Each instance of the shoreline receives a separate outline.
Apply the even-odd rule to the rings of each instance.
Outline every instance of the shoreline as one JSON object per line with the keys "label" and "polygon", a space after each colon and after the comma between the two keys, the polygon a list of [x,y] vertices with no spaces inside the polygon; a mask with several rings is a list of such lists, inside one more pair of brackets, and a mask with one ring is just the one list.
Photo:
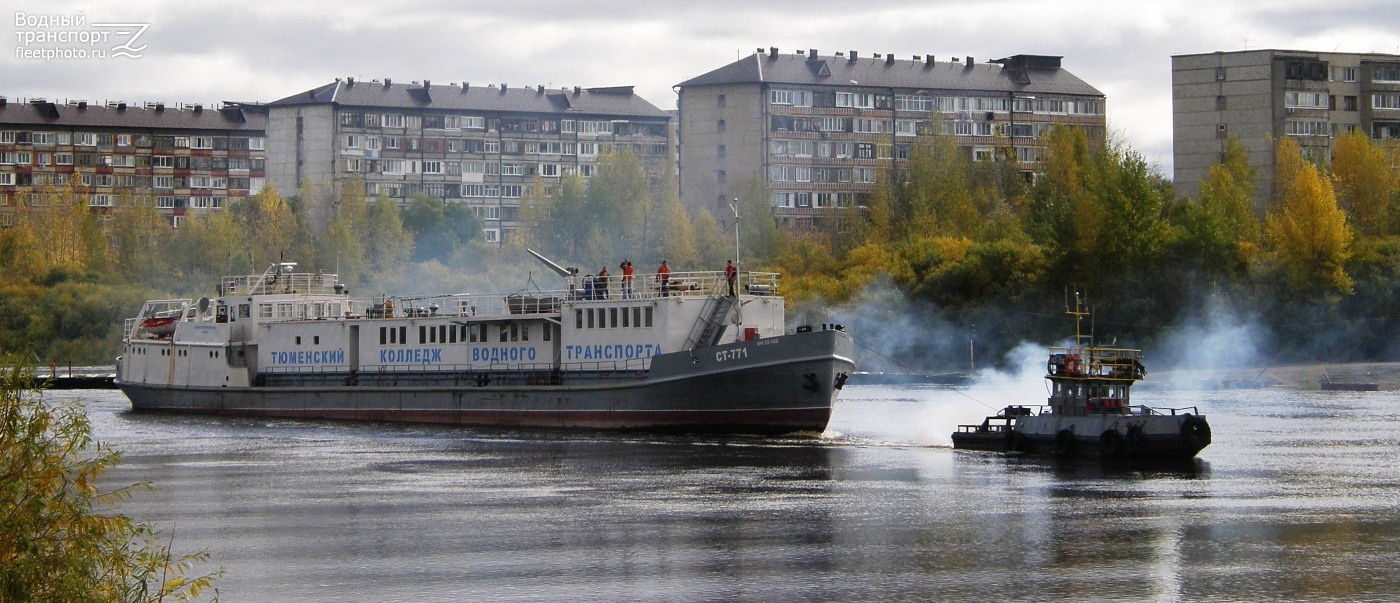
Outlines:
{"label": "shoreline", "polygon": [[1380,391],[1400,391],[1400,362],[1323,363],[1319,362],[1265,367],[1241,367],[1222,369],[1178,369],[1149,372],[1147,380],[1140,385],[1144,389],[1180,388],[1184,385],[1194,384],[1194,389],[1225,389],[1255,387],[1279,387],[1318,390],[1321,382],[1329,378],[1333,383],[1356,384],[1376,384]]}

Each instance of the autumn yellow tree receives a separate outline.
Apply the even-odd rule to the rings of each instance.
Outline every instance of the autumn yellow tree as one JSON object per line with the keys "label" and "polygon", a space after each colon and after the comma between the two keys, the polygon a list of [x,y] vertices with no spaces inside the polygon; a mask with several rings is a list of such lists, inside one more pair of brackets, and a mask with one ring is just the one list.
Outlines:
{"label": "autumn yellow tree", "polygon": [[1337,138],[1333,147],[1332,170],[1336,180],[1336,194],[1338,203],[1350,216],[1359,233],[1372,236],[1388,235],[1391,224],[1391,204],[1400,192],[1400,173],[1392,166],[1391,159],[1383,148],[1378,145],[1361,129]]}
{"label": "autumn yellow tree", "polygon": [[284,254],[291,251],[297,235],[297,224],[292,209],[273,186],[269,184],[256,195],[232,204],[229,209],[235,212],[238,222],[245,230],[249,243],[248,252],[252,258],[255,270],[283,258]]}
{"label": "autumn yellow tree", "polygon": [[1281,203],[1272,209],[1266,219],[1265,232],[1270,248],[1288,276],[1291,285],[1298,293],[1321,292],[1350,293],[1353,283],[1345,271],[1346,260],[1351,256],[1352,231],[1343,212],[1338,206],[1330,181],[1314,165],[1303,163],[1283,191]]}

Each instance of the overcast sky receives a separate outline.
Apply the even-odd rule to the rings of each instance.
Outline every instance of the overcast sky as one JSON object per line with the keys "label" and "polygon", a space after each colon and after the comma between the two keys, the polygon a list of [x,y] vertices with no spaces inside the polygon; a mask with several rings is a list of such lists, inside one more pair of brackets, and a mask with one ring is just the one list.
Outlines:
{"label": "overcast sky", "polygon": [[[601,0],[572,2],[542,0],[292,1],[273,2],[169,1],[88,2],[17,0],[3,15],[10,42],[0,55],[0,96],[24,98],[185,102],[273,101],[343,77],[523,86],[635,86],[639,95],[662,109],[675,108],[674,84],[724,65],[759,48],[778,47],[783,54],[816,47],[823,56],[856,49],[862,56],[891,53],[902,59],[933,53],[939,60],[969,56],[981,61],[1019,54],[1060,55],[1064,67],[1107,95],[1109,127],[1169,177],[1171,164],[1170,61],[1171,55],[1270,48],[1322,51],[1400,53],[1400,10],[1392,0],[1351,0],[1335,3],[1293,0],[1227,0],[1167,2],[1024,0],[993,1],[893,0],[870,2],[815,0],[704,0],[687,5],[666,1]],[[107,33],[107,43],[29,43],[24,38],[35,32]],[[109,58],[23,58],[26,50],[103,49]],[[82,13],[84,27],[36,26],[30,17],[70,17]],[[135,58],[109,56],[123,42],[138,50]],[[137,25],[150,26],[132,42]]]}

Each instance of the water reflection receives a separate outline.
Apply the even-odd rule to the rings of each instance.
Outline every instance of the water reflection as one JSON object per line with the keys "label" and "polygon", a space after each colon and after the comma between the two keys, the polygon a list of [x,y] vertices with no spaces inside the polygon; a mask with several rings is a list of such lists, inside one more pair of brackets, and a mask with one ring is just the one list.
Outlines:
{"label": "water reflection", "polygon": [[133,501],[123,509],[172,531],[183,548],[207,548],[230,573],[219,584],[223,600],[763,600],[1311,600],[1385,600],[1400,594],[1400,576],[1389,570],[1400,562],[1400,433],[1388,426],[1397,398],[1385,392],[1339,399],[1306,392],[1190,393],[1215,426],[1216,441],[1191,463],[1147,466],[1000,456],[926,445],[928,411],[961,403],[924,390],[860,392],[840,406],[825,438],[789,440],[474,430],[435,427],[130,414],[121,396],[89,398],[97,436],[126,452],[112,482],[153,480],[162,491]]}

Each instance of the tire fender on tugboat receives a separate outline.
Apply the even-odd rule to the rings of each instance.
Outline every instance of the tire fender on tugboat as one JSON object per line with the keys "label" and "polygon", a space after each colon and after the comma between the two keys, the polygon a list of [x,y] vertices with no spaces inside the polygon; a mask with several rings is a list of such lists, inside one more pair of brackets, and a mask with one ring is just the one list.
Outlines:
{"label": "tire fender on tugboat", "polygon": [[1059,456],[1071,456],[1076,452],[1077,446],[1077,441],[1072,430],[1067,428],[1059,431],[1056,436],[1055,443],[1055,453]]}
{"label": "tire fender on tugboat", "polygon": [[1210,443],[1211,439],[1211,432],[1209,424],[1204,418],[1188,414],[1181,422],[1180,432],[1181,438],[1184,442],[1190,445],[1206,445]]}
{"label": "tire fender on tugboat", "polygon": [[1099,442],[1099,453],[1101,457],[1109,457],[1121,454],[1124,442],[1122,436],[1114,429],[1108,429],[1101,434]]}

